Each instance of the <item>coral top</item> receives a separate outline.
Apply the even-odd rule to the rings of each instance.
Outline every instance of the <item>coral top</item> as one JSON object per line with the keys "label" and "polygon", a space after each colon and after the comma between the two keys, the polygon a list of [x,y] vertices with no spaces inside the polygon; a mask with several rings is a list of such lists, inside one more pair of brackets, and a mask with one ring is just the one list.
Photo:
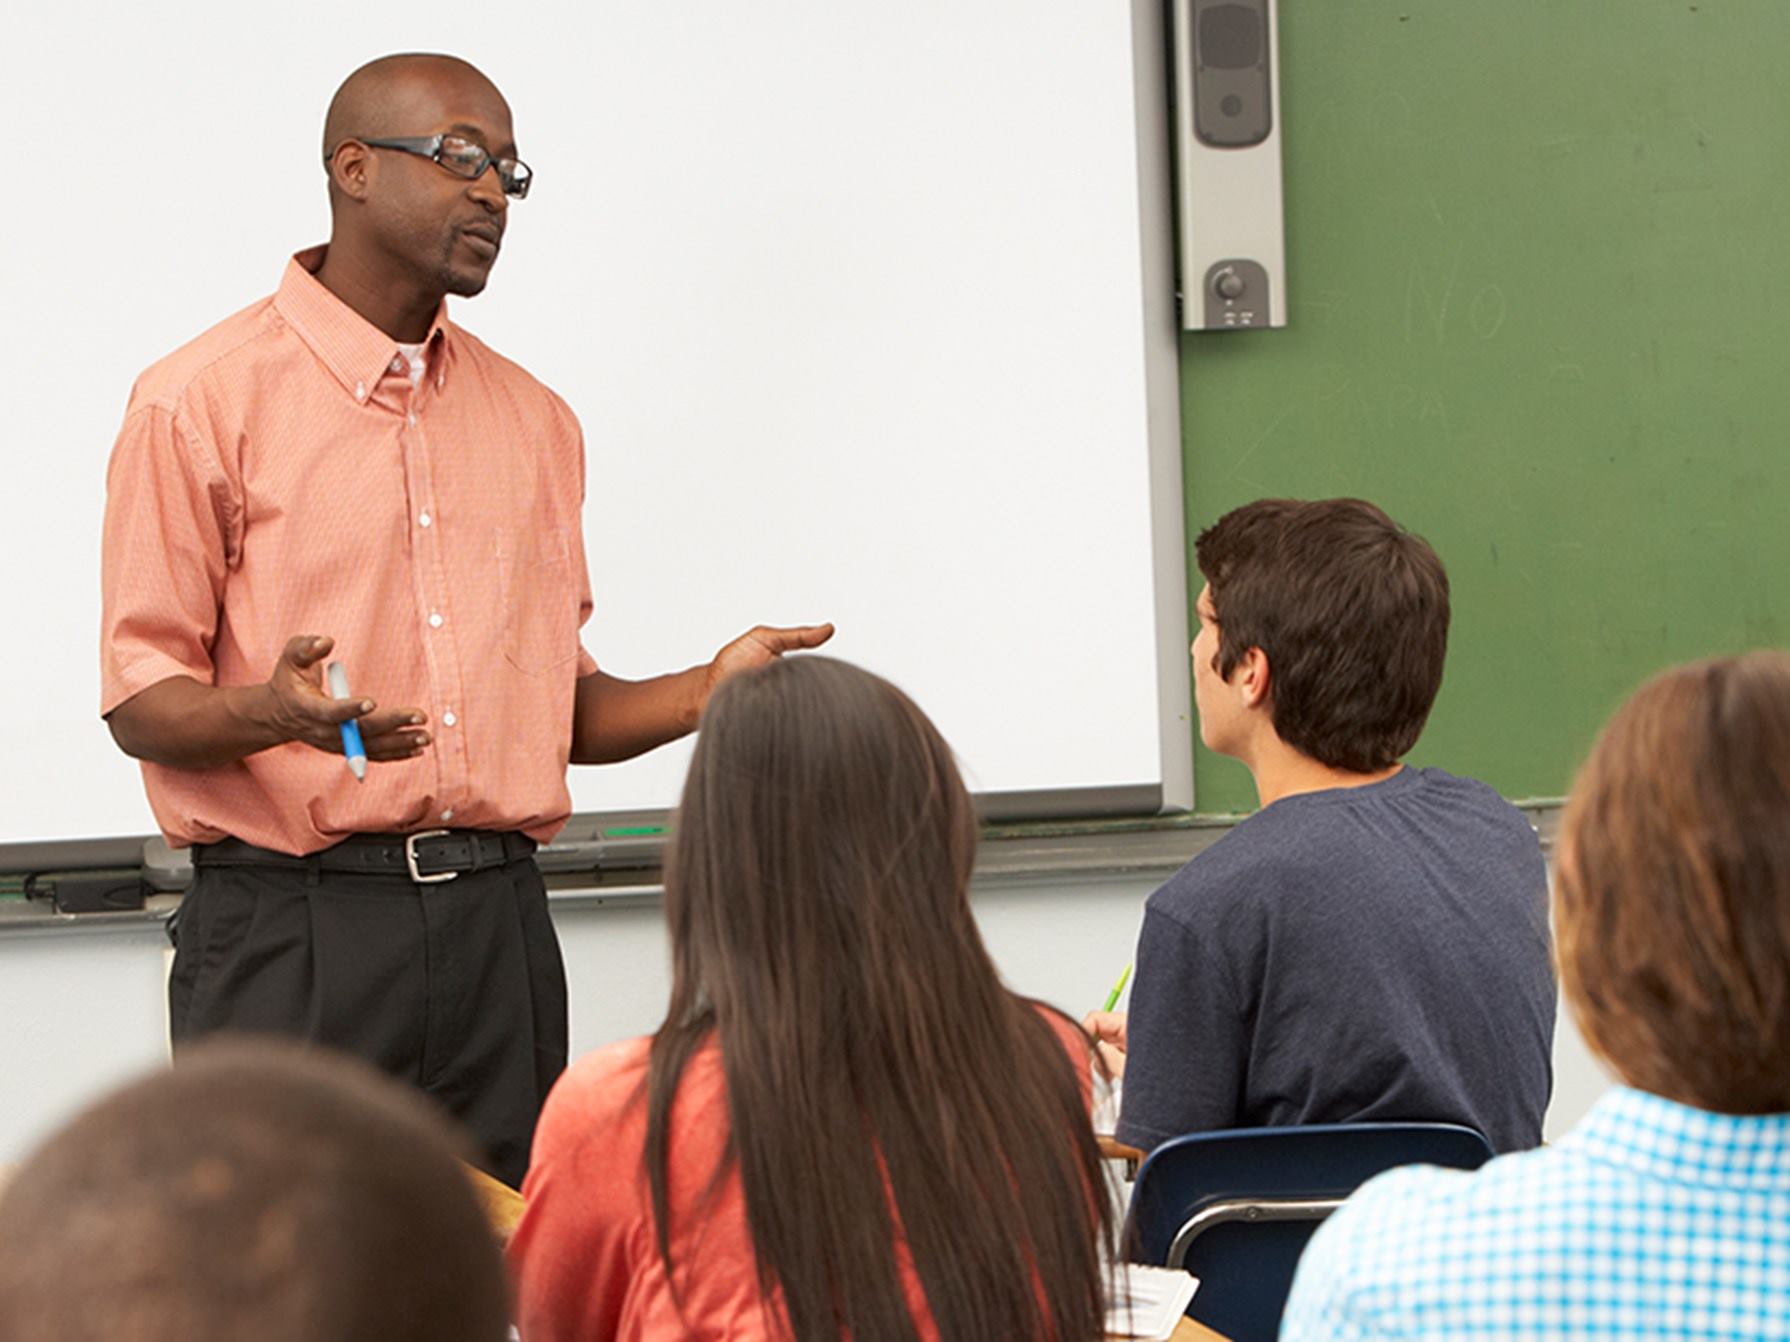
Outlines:
{"label": "coral top", "polygon": [[[712,1042],[694,1053],[686,1066],[670,1115],[669,1197],[675,1233],[670,1246],[682,1311],[658,1251],[643,1154],[647,1113],[643,1094],[650,1040],[642,1038],[610,1046],[579,1060],[555,1086],[539,1124],[525,1190],[526,1209],[508,1250],[517,1292],[518,1327],[523,1342],[640,1342],[676,1338],[753,1342],[779,1337],[780,1305],[759,1292],[742,1182],[733,1168],[706,1204],[709,1182],[725,1150],[728,1133],[726,1090],[719,1049]],[[917,1273],[903,1245],[898,1247],[901,1274],[922,1342],[938,1338]],[[1088,1045],[1075,1026],[1050,1016],[1082,1076],[1087,1076]]]}

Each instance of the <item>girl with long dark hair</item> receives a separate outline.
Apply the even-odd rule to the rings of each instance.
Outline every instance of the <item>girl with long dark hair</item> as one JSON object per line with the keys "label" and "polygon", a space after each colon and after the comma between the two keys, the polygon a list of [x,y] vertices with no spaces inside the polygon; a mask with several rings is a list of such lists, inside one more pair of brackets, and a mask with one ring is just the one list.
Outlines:
{"label": "girl with long dark hair", "polygon": [[1086,1342],[1103,1332],[1102,1244],[1111,1240],[1110,1214],[1088,1116],[1089,1043],[1072,1022],[1004,988],[980,938],[966,898],[978,832],[971,804],[947,746],[923,713],[894,686],[847,663],[807,656],[738,676],[718,689],[704,716],[666,868],[666,909],[674,964],[670,1011],[655,1036],[608,1047],[574,1065],[550,1097],[537,1135],[524,1218],[511,1248],[524,1341],[669,1337]]}

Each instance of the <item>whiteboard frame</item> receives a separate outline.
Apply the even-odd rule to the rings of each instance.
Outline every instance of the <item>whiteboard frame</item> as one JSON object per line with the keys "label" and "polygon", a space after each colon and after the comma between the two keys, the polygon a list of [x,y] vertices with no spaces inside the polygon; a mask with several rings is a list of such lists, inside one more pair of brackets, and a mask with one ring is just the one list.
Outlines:
{"label": "whiteboard frame", "polygon": [[[978,794],[984,817],[996,821],[1187,811],[1194,807],[1191,678],[1188,663],[1188,555],[1184,513],[1179,376],[1179,329],[1174,267],[1174,229],[1170,71],[1172,58],[1164,9],[1158,0],[1131,0],[1141,272],[1150,501],[1152,571],[1161,782]],[[98,836],[78,838],[0,843],[0,872],[43,870],[47,859],[60,869],[115,865],[125,845],[155,836]],[[603,813],[580,812],[567,827],[568,848],[601,829]]]}

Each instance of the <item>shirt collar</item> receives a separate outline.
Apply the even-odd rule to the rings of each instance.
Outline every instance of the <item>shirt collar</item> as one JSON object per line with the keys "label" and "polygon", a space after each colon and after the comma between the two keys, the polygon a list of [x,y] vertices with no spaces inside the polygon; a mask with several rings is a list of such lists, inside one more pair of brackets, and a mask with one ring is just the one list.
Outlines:
{"label": "shirt collar", "polygon": [[[276,309],[357,402],[365,403],[398,354],[398,342],[371,324],[322,285],[315,277],[328,248],[319,245],[296,253],[289,262],[273,301]],[[425,358],[430,360],[432,374],[439,375],[444,353],[435,347],[448,345],[451,330],[445,298],[437,311],[425,341]]]}
{"label": "shirt collar", "polygon": [[1726,1115],[1697,1109],[1628,1087],[1615,1087],[1602,1098],[1557,1146],[1574,1149],[1591,1158],[1671,1182],[1752,1191],[1782,1192],[1790,1188],[1790,1114]]}

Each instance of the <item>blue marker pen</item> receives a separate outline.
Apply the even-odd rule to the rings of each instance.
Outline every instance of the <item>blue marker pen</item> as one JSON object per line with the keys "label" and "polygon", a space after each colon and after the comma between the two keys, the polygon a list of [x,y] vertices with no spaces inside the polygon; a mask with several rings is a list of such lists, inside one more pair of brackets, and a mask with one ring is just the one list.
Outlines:
{"label": "blue marker pen", "polygon": [[[351,718],[340,723],[340,731],[348,766],[358,781],[364,782],[367,765],[365,750],[357,720]],[[345,668],[341,662],[330,662],[326,669],[327,682],[331,696],[337,700],[349,699],[350,693]]]}

